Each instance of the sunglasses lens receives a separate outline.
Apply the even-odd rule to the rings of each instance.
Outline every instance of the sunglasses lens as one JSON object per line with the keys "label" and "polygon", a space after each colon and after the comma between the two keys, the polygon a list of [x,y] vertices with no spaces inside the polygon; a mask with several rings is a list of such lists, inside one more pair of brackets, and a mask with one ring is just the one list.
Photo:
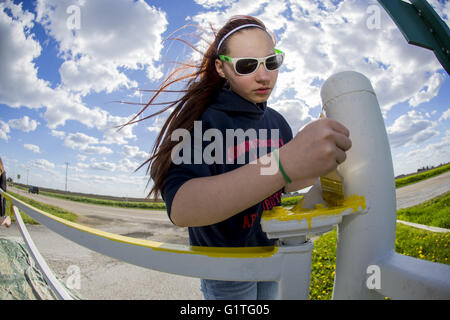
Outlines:
{"label": "sunglasses lens", "polygon": [[256,69],[258,65],[258,61],[255,59],[239,59],[236,63],[235,68],[236,66],[236,71],[240,74],[247,74],[251,73]]}
{"label": "sunglasses lens", "polygon": [[266,68],[269,70],[277,70],[281,65],[283,61],[283,56],[278,54],[277,55],[267,58],[265,65],[266,63]]}

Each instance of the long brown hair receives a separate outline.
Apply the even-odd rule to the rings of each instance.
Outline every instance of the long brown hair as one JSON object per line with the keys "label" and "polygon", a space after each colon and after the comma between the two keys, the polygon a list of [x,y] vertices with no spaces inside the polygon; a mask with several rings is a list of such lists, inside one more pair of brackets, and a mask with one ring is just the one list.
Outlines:
{"label": "long brown hair", "polygon": [[[149,101],[126,125],[142,121],[162,113],[174,106],[176,106],[165,122],[154,144],[151,156],[135,170],[137,171],[148,163],[146,174],[150,173],[149,183],[153,178],[154,184],[147,197],[150,198],[153,193],[155,201],[161,192],[163,183],[171,164],[171,150],[179,141],[171,141],[170,137],[174,130],[183,128],[189,131],[193,128],[195,120],[199,119],[204,111],[215,99],[227,80],[218,75],[215,65],[218,54],[227,54],[227,40],[224,41],[220,48],[220,53],[216,50],[221,39],[229,32],[239,26],[246,24],[257,24],[267,31],[265,25],[259,20],[253,17],[240,15],[231,17],[217,33],[213,30],[214,40],[209,46],[205,53],[202,53],[203,57],[200,65],[193,65],[189,63],[183,63],[171,73],[167,77],[157,89],[152,97]],[[183,96],[178,100],[166,103],[169,104],[161,110],[148,116],[137,119],[150,105],[158,105],[155,100],[161,92],[184,92]],[[188,80],[186,90],[167,90],[170,86],[184,80]],[[193,49],[198,51],[194,46],[179,38],[172,38],[188,45]],[[185,72],[190,69],[195,69],[190,74]]]}

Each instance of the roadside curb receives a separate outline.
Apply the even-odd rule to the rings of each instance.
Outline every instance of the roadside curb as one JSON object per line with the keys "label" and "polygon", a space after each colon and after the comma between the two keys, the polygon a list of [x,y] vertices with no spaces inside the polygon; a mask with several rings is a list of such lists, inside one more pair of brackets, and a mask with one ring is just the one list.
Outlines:
{"label": "roadside curb", "polygon": [[399,223],[417,228],[433,232],[443,233],[447,233],[450,232],[450,229],[435,227],[425,225],[409,222],[404,221],[400,220],[396,220],[397,222],[398,223]]}

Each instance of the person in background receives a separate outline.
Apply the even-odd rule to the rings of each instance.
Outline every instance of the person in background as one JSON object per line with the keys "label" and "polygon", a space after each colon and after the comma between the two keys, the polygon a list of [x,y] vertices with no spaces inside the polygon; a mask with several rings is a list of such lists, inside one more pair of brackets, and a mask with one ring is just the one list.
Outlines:
{"label": "person in background", "polygon": [[[0,226],[4,225],[7,227],[9,227],[11,223],[10,217],[9,216],[5,216],[6,206],[6,199],[2,196],[0,194],[0,205],[1,209],[0,214]],[[3,191],[7,191],[6,180],[6,173],[1,157],[0,160],[0,187]]]}

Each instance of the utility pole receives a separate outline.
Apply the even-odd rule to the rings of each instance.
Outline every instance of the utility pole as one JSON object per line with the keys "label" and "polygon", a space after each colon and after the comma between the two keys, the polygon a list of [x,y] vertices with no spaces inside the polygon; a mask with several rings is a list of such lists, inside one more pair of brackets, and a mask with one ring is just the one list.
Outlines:
{"label": "utility pole", "polygon": [[66,171],[65,186],[65,190],[67,193],[67,183],[68,169],[69,162],[65,162],[66,166]]}

